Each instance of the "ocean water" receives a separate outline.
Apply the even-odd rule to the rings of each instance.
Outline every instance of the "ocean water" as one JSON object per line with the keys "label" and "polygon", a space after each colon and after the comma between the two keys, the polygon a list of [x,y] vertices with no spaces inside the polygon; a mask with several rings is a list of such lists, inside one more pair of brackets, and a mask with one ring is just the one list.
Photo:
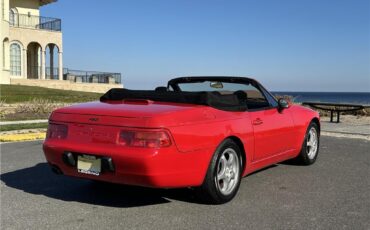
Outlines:
{"label": "ocean water", "polygon": [[298,103],[307,101],[318,102],[341,103],[349,103],[366,105],[370,105],[370,92],[271,92],[275,95],[289,95],[293,97],[293,101]]}

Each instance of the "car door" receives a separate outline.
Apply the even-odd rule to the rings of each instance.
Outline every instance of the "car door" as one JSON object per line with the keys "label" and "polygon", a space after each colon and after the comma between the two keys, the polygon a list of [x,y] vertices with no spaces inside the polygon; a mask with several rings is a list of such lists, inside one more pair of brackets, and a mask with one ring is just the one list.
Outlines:
{"label": "car door", "polygon": [[252,126],[254,132],[255,150],[252,161],[258,161],[272,157],[281,154],[285,153],[293,149],[293,144],[291,140],[293,140],[293,127],[294,127],[292,118],[290,114],[289,108],[279,111],[277,102],[263,87],[253,86],[247,93],[247,102]]}

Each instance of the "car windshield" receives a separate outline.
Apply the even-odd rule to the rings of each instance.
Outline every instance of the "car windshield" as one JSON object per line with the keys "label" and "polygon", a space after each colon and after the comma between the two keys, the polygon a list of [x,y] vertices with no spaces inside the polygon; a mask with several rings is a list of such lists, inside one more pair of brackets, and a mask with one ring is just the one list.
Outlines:
{"label": "car windshield", "polygon": [[197,92],[201,91],[212,92],[217,91],[224,95],[231,94],[237,91],[244,91],[248,96],[250,100],[254,99],[255,100],[265,100],[265,98],[262,94],[256,87],[251,84],[247,83],[234,83],[218,81],[204,81],[200,82],[185,82],[176,84],[181,91],[190,92]]}
{"label": "car windshield", "polygon": [[200,82],[190,82],[178,83],[177,85],[181,91],[192,92],[196,92],[205,91],[207,92],[216,91],[227,94],[232,93],[239,90],[246,91],[250,90],[253,86],[249,84],[245,83],[246,84],[240,83],[233,83],[218,81],[204,81]]}

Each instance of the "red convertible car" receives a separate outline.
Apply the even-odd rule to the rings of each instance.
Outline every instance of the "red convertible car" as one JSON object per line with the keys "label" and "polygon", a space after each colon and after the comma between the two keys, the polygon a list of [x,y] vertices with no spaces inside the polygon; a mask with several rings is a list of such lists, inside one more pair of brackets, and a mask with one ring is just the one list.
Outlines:
{"label": "red convertible car", "polygon": [[229,201],[236,195],[242,177],[267,166],[293,158],[304,165],[313,164],[318,156],[320,128],[319,113],[298,105],[293,105],[282,99],[277,100],[263,86],[253,79],[241,77],[181,77],[169,81],[167,87],[159,87],[154,90],[142,90],[112,89],[102,96],[99,101],[74,105],[55,110],[50,117],[47,135],[43,148],[47,160],[54,172],[65,175],[115,183],[160,188],[193,187],[210,203],[224,203]]}

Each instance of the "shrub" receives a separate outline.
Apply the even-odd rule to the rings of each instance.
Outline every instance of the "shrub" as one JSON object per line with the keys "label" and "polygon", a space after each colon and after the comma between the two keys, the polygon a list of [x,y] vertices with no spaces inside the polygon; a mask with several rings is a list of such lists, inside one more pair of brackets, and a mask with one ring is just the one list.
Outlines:
{"label": "shrub", "polygon": [[291,103],[294,103],[295,98],[293,96],[289,95],[275,95],[276,99],[280,100],[278,99],[282,98]]}
{"label": "shrub", "polygon": [[51,112],[55,109],[64,105],[60,104],[54,103],[53,102],[47,99],[32,99],[32,100],[26,103],[17,105],[14,112],[17,113],[26,113],[43,114],[47,114]]}

